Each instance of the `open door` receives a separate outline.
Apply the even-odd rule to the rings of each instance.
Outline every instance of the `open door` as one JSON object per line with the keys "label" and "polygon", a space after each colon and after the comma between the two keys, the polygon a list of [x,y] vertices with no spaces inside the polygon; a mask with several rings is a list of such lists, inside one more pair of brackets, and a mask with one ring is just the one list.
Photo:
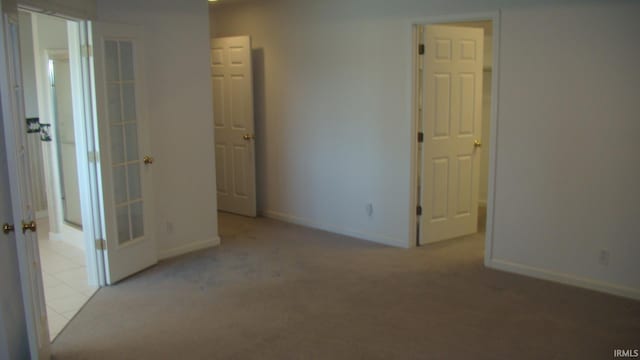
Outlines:
{"label": "open door", "polygon": [[475,233],[477,228],[479,179],[481,126],[482,104],[483,29],[434,25],[428,25],[423,28],[425,32],[424,77],[424,109],[423,126],[424,136],[423,155],[422,196],[421,201],[423,213],[420,219],[421,243],[429,243]]}
{"label": "open door", "polygon": [[[0,99],[6,146],[7,165],[9,169],[9,180],[13,218],[13,227],[18,255],[23,301],[25,309],[29,347],[32,359],[48,359],[50,355],[49,334],[40,261],[38,250],[35,217],[30,184],[30,165],[27,142],[27,128],[25,119],[24,100],[19,44],[17,8],[9,9],[4,7],[6,3],[2,2],[1,12],[2,22],[0,33],[0,74]],[[40,136],[35,133],[29,136]]]}
{"label": "open door", "polygon": [[218,209],[225,211],[252,217],[256,216],[255,146],[251,50],[251,42],[248,36],[217,38],[211,40],[211,63],[215,135],[215,154]]}
{"label": "open door", "polygon": [[151,179],[153,159],[149,153],[148,130],[144,92],[145,88],[143,65],[143,38],[141,29],[132,25],[93,23],[93,47],[94,57],[97,118],[100,137],[100,165],[103,195],[106,240],[105,261],[107,283],[112,284],[158,262],[156,243],[152,230],[152,210]]}

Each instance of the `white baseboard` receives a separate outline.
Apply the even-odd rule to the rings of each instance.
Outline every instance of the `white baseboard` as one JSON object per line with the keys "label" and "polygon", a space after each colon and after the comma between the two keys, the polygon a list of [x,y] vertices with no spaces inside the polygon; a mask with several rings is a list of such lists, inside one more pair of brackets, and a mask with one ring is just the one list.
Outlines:
{"label": "white baseboard", "polygon": [[197,242],[190,243],[182,246],[167,250],[159,251],[159,260],[163,260],[195,251],[203,249],[220,245],[221,241],[219,235],[217,237]]}
{"label": "white baseboard", "polygon": [[84,251],[85,247],[85,240],[83,231],[81,230],[66,224],[62,224],[61,228],[62,232],[60,233],[62,237],[62,241],[66,243],[79,249]]}
{"label": "white baseboard", "polygon": [[636,300],[640,300],[640,289],[636,289],[599,281],[556,272],[502,260],[490,259],[484,264],[490,268],[513,273],[572,286],[580,287]]}
{"label": "white baseboard", "polygon": [[261,212],[262,215],[268,218],[303,226],[339,234],[360,239],[394,247],[409,248],[409,244],[401,241],[402,240],[382,236],[375,234],[368,234],[354,231],[334,226],[323,224],[319,224],[311,220],[305,219],[282,213],[268,210],[266,210]]}

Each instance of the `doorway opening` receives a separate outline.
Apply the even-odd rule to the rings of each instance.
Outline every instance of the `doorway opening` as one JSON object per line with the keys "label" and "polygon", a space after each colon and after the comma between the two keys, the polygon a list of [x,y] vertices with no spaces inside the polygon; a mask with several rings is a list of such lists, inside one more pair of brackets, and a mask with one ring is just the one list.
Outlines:
{"label": "doorway opening", "polygon": [[77,109],[82,106],[77,100],[83,98],[76,93],[83,87],[73,83],[80,77],[79,60],[72,57],[80,55],[70,44],[78,43],[78,34],[74,29],[76,22],[49,15],[21,10],[19,14],[19,24],[25,110],[28,126],[26,141],[29,148],[30,185],[36,216],[38,245],[50,339],[52,341],[98,289],[98,270],[95,258],[95,248],[90,240],[92,234],[86,234],[81,203],[90,204],[89,193],[79,191],[83,180],[79,170],[82,166],[78,154],[87,151],[76,139],[82,135],[82,123],[85,119]]}
{"label": "doorway opening", "polygon": [[492,236],[493,182],[492,172],[495,167],[495,145],[491,139],[496,127],[497,91],[496,83],[497,76],[494,52],[498,43],[494,35],[498,20],[497,14],[456,17],[429,20],[414,26],[415,58],[414,65],[414,127],[418,141],[415,148],[414,177],[416,193],[414,197],[417,210],[415,220],[416,246],[472,235],[488,245]]}
{"label": "doorway opening", "polygon": [[[12,9],[3,10],[0,65],[8,73],[0,81],[8,167],[17,170],[9,173],[14,226],[7,224],[5,232],[15,231],[21,286],[31,353],[34,358],[48,357],[50,340],[56,333],[47,322],[48,314],[66,315],[60,320],[66,323],[98,287],[113,284],[156,263],[158,258],[153,228],[153,199],[151,195],[151,181],[153,158],[149,152],[148,129],[144,72],[144,32],[139,26],[92,22],[82,17],[67,16],[54,10],[14,4]],[[61,294],[44,290],[49,275],[40,270],[47,263],[61,265],[60,258],[50,262],[40,256],[41,248],[45,248],[38,240],[39,233],[50,241],[60,240],[56,245],[69,245],[55,254],[76,261],[74,267],[81,267],[84,256],[85,275],[68,275],[66,279],[56,278],[50,285],[68,284],[74,280],[83,287],[75,294],[55,301],[63,305],[56,310],[51,301]],[[42,186],[40,206],[35,204],[33,168],[40,168],[30,160],[32,156],[41,153],[43,165],[38,185]],[[62,236],[58,239],[54,227],[74,230],[82,234],[80,253],[70,255],[65,251],[74,246],[72,237]],[[53,43],[54,31],[42,24],[58,21],[61,43]],[[39,206],[41,218],[46,215],[46,224],[38,225],[36,210]],[[64,112],[73,114],[73,120],[60,120]],[[34,109],[29,118],[25,112],[29,103]],[[71,95],[61,93],[64,87],[71,88]],[[23,79],[23,68],[32,73]],[[80,213],[75,209],[77,197],[80,203]],[[76,160],[64,153],[73,153],[74,145]],[[60,102],[71,97],[71,105]],[[32,59],[31,66],[23,63],[25,59]],[[21,50],[30,50],[30,54],[21,55]],[[30,83],[30,90],[25,89],[24,82]],[[65,85],[67,73],[70,79]]]}

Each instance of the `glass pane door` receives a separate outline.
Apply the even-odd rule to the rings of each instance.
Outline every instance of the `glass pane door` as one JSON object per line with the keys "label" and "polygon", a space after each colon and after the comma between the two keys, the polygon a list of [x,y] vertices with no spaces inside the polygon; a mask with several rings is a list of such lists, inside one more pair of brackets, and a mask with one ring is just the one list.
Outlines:
{"label": "glass pane door", "polygon": [[133,43],[128,40],[105,40],[105,71],[107,86],[107,94],[109,126],[113,181],[113,191],[116,210],[116,217],[118,242],[120,245],[144,237],[143,203],[141,187],[141,169],[142,163],[139,150],[138,139],[138,122],[136,109]]}

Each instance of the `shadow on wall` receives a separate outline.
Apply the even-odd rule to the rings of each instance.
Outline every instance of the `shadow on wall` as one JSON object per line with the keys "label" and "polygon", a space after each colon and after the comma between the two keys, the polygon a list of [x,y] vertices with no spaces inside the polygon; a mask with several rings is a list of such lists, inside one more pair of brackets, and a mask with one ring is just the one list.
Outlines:
{"label": "shadow on wall", "polygon": [[251,53],[253,68],[254,118],[256,138],[256,179],[257,201],[257,210],[259,215],[265,207],[265,196],[267,189],[262,174],[266,173],[266,133],[267,135],[266,122],[265,79],[264,54],[264,49],[260,48],[254,48]]}

